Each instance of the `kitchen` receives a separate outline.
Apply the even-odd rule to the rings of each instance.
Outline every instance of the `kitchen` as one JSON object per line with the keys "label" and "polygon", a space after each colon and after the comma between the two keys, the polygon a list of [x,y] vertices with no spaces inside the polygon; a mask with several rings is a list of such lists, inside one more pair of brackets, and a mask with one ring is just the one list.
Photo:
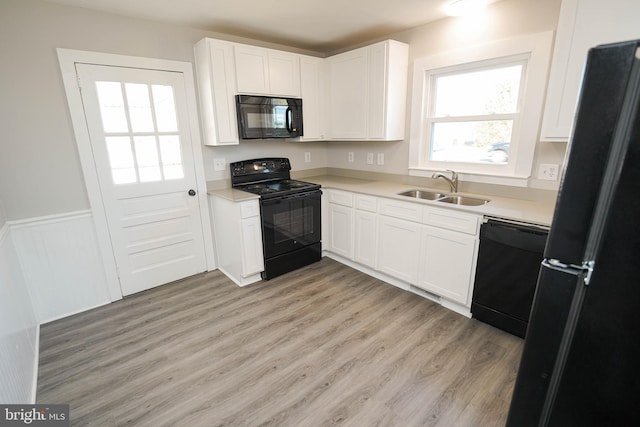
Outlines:
{"label": "kitchen", "polygon": [[[105,277],[94,274],[102,269],[91,220],[88,200],[60,78],[55,49],[59,47],[146,57],[165,58],[193,63],[193,45],[204,37],[222,38],[280,48],[284,47],[226,35],[58,5],[50,2],[29,1],[25,2],[4,2],[2,20],[6,53],[2,56],[16,63],[2,72],[6,105],[2,116],[10,132],[2,146],[2,222],[11,226],[11,238],[18,247],[3,257],[11,281],[25,284],[9,291],[19,293],[13,300],[31,302],[36,308],[30,316],[28,309],[16,311],[20,331],[27,325],[28,338],[20,343],[26,354],[34,339],[35,324],[51,320],[96,306],[115,297]],[[224,158],[226,163],[287,153],[295,172],[306,176],[321,175],[328,170],[339,169],[360,177],[388,175],[391,180],[406,176],[410,145],[403,142],[312,142],[301,144],[271,141],[264,142],[244,142],[237,146],[204,148],[202,154],[207,183],[228,179],[228,171],[215,171],[213,159]],[[384,35],[410,45],[409,61],[470,43],[486,42],[558,29],[559,1],[538,2],[505,0],[488,8],[490,26],[453,19],[446,19],[410,30]],[[554,200],[559,182],[539,179],[536,174],[541,164],[562,165],[567,144],[562,142],[537,142],[532,176],[525,187],[511,187],[461,181],[461,190],[465,192],[548,202]],[[69,254],[61,253],[59,259],[36,259],[25,257],[35,247],[56,252],[61,246],[61,236],[68,240],[68,245],[86,249]],[[17,370],[25,377],[20,382],[24,395],[29,395],[31,365]],[[367,164],[368,152],[383,154],[383,164]],[[318,49],[326,54],[336,49],[328,45]],[[18,262],[25,272],[12,272]],[[444,184],[433,183],[437,188],[446,189]],[[304,53],[311,52],[287,47],[287,49]],[[354,161],[349,163],[349,154],[354,152]],[[43,232],[35,228],[51,225]],[[368,40],[359,40],[356,44],[367,44]],[[91,283],[94,289],[87,289],[86,283]],[[72,270],[75,280],[68,280]],[[37,239],[47,239],[39,245]]]}

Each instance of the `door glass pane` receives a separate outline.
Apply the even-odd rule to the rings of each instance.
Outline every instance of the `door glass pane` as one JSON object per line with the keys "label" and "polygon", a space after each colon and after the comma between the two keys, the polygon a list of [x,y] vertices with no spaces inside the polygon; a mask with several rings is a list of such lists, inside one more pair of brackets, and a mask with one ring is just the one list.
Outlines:
{"label": "door glass pane", "polygon": [[126,83],[125,86],[127,97],[127,104],[129,108],[129,112],[132,130],[135,132],[153,132],[154,128],[151,110],[151,106],[149,96],[148,85],[144,84]]}
{"label": "door glass pane", "polygon": [[511,139],[513,120],[487,120],[485,121],[469,121],[434,123],[432,127],[430,159],[436,161],[447,161],[481,163],[508,163],[509,144]]}
{"label": "door glass pane", "polygon": [[473,116],[489,114],[507,114],[516,113],[520,86],[520,81],[524,65],[520,64],[500,68],[446,75],[437,76],[434,83],[435,95],[435,117],[464,116]]}
{"label": "door glass pane", "polygon": [[138,166],[138,170],[140,178],[140,182],[145,182],[158,181],[162,179],[159,164],[159,158],[156,143],[156,138],[153,136],[136,136],[134,139],[136,158]]}
{"label": "door glass pane", "polygon": [[152,91],[154,103],[157,127],[159,132],[175,132],[178,130],[173,90],[172,86],[160,85],[152,85]]}
{"label": "door glass pane", "polygon": [[114,184],[126,184],[138,182],[137,181],[130,138],[128,137],[106,137],[105,140],[111,168],[112,177]]}
{"label": "door glass pane", "polygon": [[178,135],[159,136],[160,145],[160,149],[164,175],[166,180],[175,179],[180,179],[184,177],[180,147],[180,140]]}
{"label": "door glass pane", "polygon": [[96,81],[96,87],[104,133],[124,132],[128,132],[127,120],[125,112],[121,84],[119,82]]}

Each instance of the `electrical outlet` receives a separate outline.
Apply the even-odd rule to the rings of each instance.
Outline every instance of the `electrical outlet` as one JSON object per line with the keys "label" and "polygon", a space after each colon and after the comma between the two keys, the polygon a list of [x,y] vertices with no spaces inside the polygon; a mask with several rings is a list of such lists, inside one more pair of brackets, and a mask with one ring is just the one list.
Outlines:
{"label": "electrical outlet", "polygon": [[374,162],[374,153],[367,153],[366,159],[366,163],[370,165],[372,165]]}
{"label": "electrical outlet", "polygon": [[540,164],[539,167],[538,178],[542,180],[546,180],[555,181],[558,179],[559,169],[559,164]]}
{"label": "electrical outlet", "polygon": [[348,152],[348,161],[349,163],[353,163],[354,161],[354,152]]}
{"label": "electrical outlet", "polygon": [[384,165],[384,153],[378,153],[377,156],[377,164],[380,165]]}
{"label": "electrical outlet", "polygon": [[311,153],[307,151],[307,152],[304,153],[305,164],[306,163],[310,163],[311,161]]}
{"label": "electrical outlet", "polygon": [[214,171],[225,171],[226,169],[226,162],[225,158],[214,158]]}

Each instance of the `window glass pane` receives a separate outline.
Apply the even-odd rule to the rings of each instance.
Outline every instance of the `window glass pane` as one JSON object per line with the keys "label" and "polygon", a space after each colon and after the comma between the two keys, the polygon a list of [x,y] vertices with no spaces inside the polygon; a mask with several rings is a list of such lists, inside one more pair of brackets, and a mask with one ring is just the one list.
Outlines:
{"label": "window glass pane", "polygon": [[441,123],[434,123],[432,127],[431,141],[430,160],[475,163],[507,163],[513,124],[513,120],[487,120],[485,121],[449,122]]}
{"label": "window glass pane", "polygon": [[156,140],[154,136],[136,136],[134,139],[136,158],[138,166],[138,171],[141,183],[142,182],[158,181],[162,179],[159,164],[158,152],[156,144]]}
{"label": "window glass pane", "polygon": [[154,131],[148,89],[148,85],[142,84],[126,83],[125,86],[127,97],[127,104],[129,108],[129,113],[133,132],[150,132]]}
{"label": "window glass pane", "polygon": [[162,162],[164,175],[166,180],[175,179],[180,179],[184,177],[184,173],[181,161],[180,141],[178,135],[159,136]]}
{"label": "window glass pane", "polygon": [[523,65],[514,65],[506,67],[448,75],[439,76],[435,78],[435,117],[484,115],[491,114],[516,113]]}
{"label": "window glass pane", "polygon": [[154,103],[157,127],[159,132],[174,132],[178,130],[173,92],[173,88],[171,86],[161,85],[152,85],[152,91]]}
{"label": "window glass pane", "polygon": [[105,140],[111,168],[112,177],[114,184],[121,184],[134,183],[137,181],[130,138],[128,137],[106,137]]}
{"label": "window glass pane", "polygon": [[96,81],[96,88],[103,126],[104,133],[124,132],[128,131],[127,123],[121,86],[120,82],[114,82]]}

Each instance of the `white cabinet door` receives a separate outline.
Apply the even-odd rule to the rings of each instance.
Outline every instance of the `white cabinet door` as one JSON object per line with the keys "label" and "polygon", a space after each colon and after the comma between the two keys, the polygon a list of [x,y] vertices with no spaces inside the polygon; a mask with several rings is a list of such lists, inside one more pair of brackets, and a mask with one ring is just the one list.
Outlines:
{"label": "white cabinet door", "polygon": [[262,240],[261,221],[259,216],[241,220],[241,241],[242,263],[242,276],[245,277],[262,272],[264,270],[264,266],[262,244]]}
{"label": "white cabinet door", "polygon": [[236,89],[233,45],[228,42],[205,38],[199,41],[194,48],[196,73],[198,85],[202,124],[204,133],[204,144],[212,146],[239,144],[235,104],[235,98]]}
{"label": "white cabinet door", "polygon": [[387,112],[385,107],[387,102],[387,49],[388,45],[383,42],[370,47],[369,56],[369,98],[368,137],[371,139],[383,139],[385,136],[385,125]]}
{"label": "white cabinet door", "polygon": [[421,230],[422,225],[408,221],[384,216],[378,217],[378,258],[377,262],[378,270],[411,284],[417,284],[419,257]]}
{"label": "white cabinet door", "polygon": [[425,226],[422,232],[422,245],[420,253],[420,274],[417,286],[451,300],[467,306],[473,277],[477,252],[477,240],[475,236],[454,232],[433,227]]}
{"label": "white cabinet door", "polygon": [[281,52],[270,50],[268,52],[269,76],[269,86],[271,95],[295,97],[300,97],[300,60],[299,55],[285,52]]}
{"label": "white cabinet door", "polygon": [[235,56],[237,91],[240,93],[300,97],[300,66],[299,55],[291,53],[244,45],[234,45]]}
{"label": "white cabinet door", "polygon": [[329,100],[330,117],[329,132],[331,139],[392,140],[404,140],[408,61],[408,45],[391,40],[347,52],[328,58],[329,74]]}
{"label": "white cabinet door", "polygon": [[353,259],[354,251],[353,227],[354,215],[353,208],[334,204],[329,204],[329,251],[349,259]]}
{"label": "white cabinet door", "polygon": [[637,21],[640,16],[640,2],[627,0],[563,0],[561,8],[544,113],[541,134],[541,139],[545,141],[568,141],[573,124],[582,76],[588,50],[600,44],[630,40],[640,38],[640,26]]}
{"label": "white cabinet door", "polygon": [[323,59],[309,56],[300,56],[300,94],[303,101],[303,119],[304,117],[303,130],[304,135],[300,140],[321,140],[325,139],[322,116],[322,97],[324,93],[322,87]]}
{"label": "white cabinet door", "polygon": [[328,58],[329,69],[330,99],[329,111],[330,117],[330,134],[332,139],[365,139],[367,135],[369,105],[368,60],[368,48],[361,48]]}
{"label": "white cabinet door", "polygon": [[243,45],[234,45],[236,73],[237,92],[242,93],[250,93],[270,95],[269,84],[269,61],[266,49]]}
{"label": "white cabinet door", "polygon": [[355,215],[355,251],[354,260],[359,263],[374,269],[376,268],[377,240],[377,213],[356,210]]}

